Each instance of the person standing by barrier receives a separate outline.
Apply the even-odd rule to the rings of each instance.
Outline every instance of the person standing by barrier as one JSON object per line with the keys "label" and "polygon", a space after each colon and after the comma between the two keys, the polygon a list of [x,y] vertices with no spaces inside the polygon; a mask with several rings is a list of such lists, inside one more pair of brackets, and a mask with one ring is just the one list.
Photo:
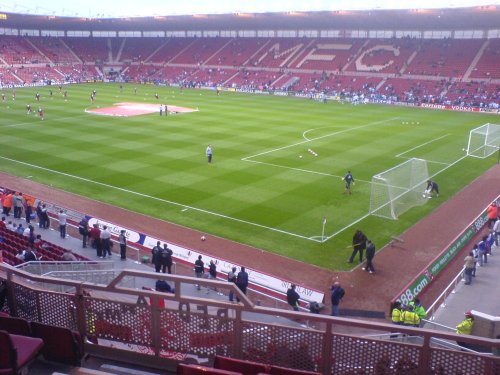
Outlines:
{"label": "person standing by barrier", "polygon": [[418,316],[420,320],[420,325],[422,325],[422,319],[426,319],[427,318],[427,314],[425,308],[423,307],[421,302],[419,298],[415,298],[415,300],[410,302],[410,305],[413,306],[414,310],[414,311]]}
{"label": "person standing by barrier", "polygon": [[464,271],[465,281],[465,285],[470,285],[472,281],[472,277],[474,272],[475,264],[474,253],[471,251],[464,259],[464,265],[465,269]]}
{"label": "person standing by barrier", "polygon": [[392,323],[398,325],[402,325],[402,317],[403,309],[401,304],[399,301],[395,301],[397,302],[394,302],[391,312],[391,319]]}
{"label": "person standing by barrier", "polygon": [[296,285],[292,284],[291,284],[289,289],[287,291],[287,300],[288,304],[292,307],[294,311],[299,311],[299,302],[300,296],[296,291]]}
{"label": "person standing by barrier", "polygon": [[[463,335],[471,335],[474,323],[474,318],[471,312],[467,311],[464,315],[465,315],[465,319],[459,324],[456,327],[456,334]],[[457,340],[457,344],[465,348],[469,348],[470,344]]]}
{"label": "person standing by barrier", "polygon": [[331,290],[331,301],[332,307],[331,316],[340,316],[340,309],[339,307],[342,300],[345,294],[345,291],[341,286],[340,282],[337,281],[332,285]]}
{"label": "person standing by barrier", "polygon": [[[236,267],[232,267],[231,271],[228,274],[228,282],[236,284],[237,277],[236,272],[237,268]],[[230,302],[233,302],[234,300],[234,292],[232,289],[229,291],[229,295],[228,297]]]}
{"label": "person standing by barrier", "polygon": [[64,239],[65,237],[66,239],[66,234],[67,218],[67,214],[62,210],[61,209],[58,216],[60,237]]}
{"label": "person standing by barrier", "polygon": [[84,216],[79,223],[78,228],[80,235],[82,235],[82,247],[85,248],[87,247],[88,237],[89,233],[88,222]]}
{"label": "person standing by barrier", "polygon": [[[200,279],[203,278],[204,274],[204,262],[202,261],[202,257],[203,256],[199,255],[197,260],[195,261],[194,266],[195,277]],[[200,284],[197,284],[197,290],[201,290],[201,288]]]}
{"label": "person standing by barrier", "polygon": [[498,207],[495,201],[488,206],[487,210],[488,224],[488,228],[491,230],[494,224],[497,219],[498,215]]}
{"label": "person standing by barrier", "polygon": [[173,260],[172,258],[173,252],[168,246],[165,242],[163,248],[163,250],[161,254],[162,267],[162,271],[164,274],[166,270],[169,274],[173,273],[171,269],[173,264]]}
{"label": "person standing by barrier", "polygon": [[[246,295],[248,285],[249,281],[249,277],[244,266],[242,266],[237,276],[236,284],[241,291]],[[237,297],[237,301],[239,302],[239,300]]]}
{"label": "person standing by barrier", "polygon": [[161,245],[160,241],[157,241],[157,245],[152,248],[152,257],[151,261],[155,268],[155,272],[159,273],[161,269],[161,254],[162,248],[161,250]]}
{"label": "person standing by barrier", "polygon": [[120,248],[120,252],[121,260],[126,260],[126,242],[127,244],[126,235],[125,236],[126,232],[124,229],[122,229],[118,238],[118,240]]}
{"label": "person standing by barrier", "polygon": [[420,319],[418,315],[414,312],[414,310],[413,306],[409,305],[407,305],[404,310],[402,314],[402,324],[406,326],[408,326],[419,327],[420,323]]}

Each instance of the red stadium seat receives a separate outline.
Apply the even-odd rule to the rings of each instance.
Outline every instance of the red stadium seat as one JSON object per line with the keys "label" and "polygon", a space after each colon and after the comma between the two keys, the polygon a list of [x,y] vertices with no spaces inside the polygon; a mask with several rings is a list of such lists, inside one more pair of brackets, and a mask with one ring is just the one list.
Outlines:
{"label": "red stadium seat", "polygon": [[185,364],[180,363],[177,367],[177,375],[242,375],[242,372],[229,371],[225,370],[206,367],[197,365]]}
{"label": "red stadium seat", "polygon": [[41,339],[15,335],[10,335],[8,332],[0,330],[0,375],[16,375],[36,357],[43,346],[43,342]]}
{"label": "red stadium seat", "polygon": [[270,368],[269,374],[274,375],[320,375],[320,373],[316,372],[300,370],[292,369],[284,367],[275,366],[271,366],[271,370]]}
{"label": "red stadium seat", "polygon": [[83,339],[79,333],[66,328],[49,325],[35,322],[31,322],[32,335],[43,340],[44,346],[41,352],[46,360],[68,364],[75,366],[80,366],[81,360],[84,356],[84,350]]}
{"label": "red stadium seat", "polygon": [[236,371],[240,372],[245,375],[256,375],[259,373],[269,373],[270,366],[264,364],[243,360],[236,359],[227,357],[215,356],[214,367],[217,369],[221,369],[231,371]]}
{"label": "red stadium seat", "polygon": [[10,334],[25,336],[31,336],[31,329],[28,321],[22,318],[13,317],[7,316],[0,316],[0,330],[6,331]]}

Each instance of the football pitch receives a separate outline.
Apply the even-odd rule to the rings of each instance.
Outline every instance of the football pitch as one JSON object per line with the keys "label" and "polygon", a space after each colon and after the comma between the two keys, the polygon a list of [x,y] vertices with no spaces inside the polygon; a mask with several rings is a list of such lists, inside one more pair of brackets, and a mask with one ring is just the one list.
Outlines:
{"label": "football pitch", "polygon": [[[219,96],[213,91],[184,89],[149,85],[115,84],[83,84],[64,86],[61,91],[56,86],[16,89],[16,101],[12,100],[12,89],[3,89],[6,99],[0,103],[0,170],[101,201],[257,247],[326,268],[346,269],[352,235],[359,227],[380,248],[445,201],[496,162],[497,154],[483,160],[465,156],[469,131],[487,122],[498,123],[498,116],[375,105],[354,105],[285,97],[224,92]],[[368,215],[371,177],[414,157],[427,160],[430,175],[440,185],[441,195],[405,213],[396,221]],[[153,106],[153,112],[135,116],[107,116],[101,111],[117,103],[133,103],[140,107]],[[349,169],[356,180],[352,195],[345,194],[342,178]],[[159,115],[160,104],[166,104],[170,109],[187,108],[193,112]],[[207,164],[205,149],[210,144],[213,149],[213,164]],[[43,107],[45,118],[43,122],[37,115],[38,106]],[[27,115],[26,104],[31,104],[35,113]],[[89,100],[93,89],[97,91],[95,102]],[[36,91],[41,95],[40,104],[34,100]],[[134,228],[133,223],[119,223]]]}

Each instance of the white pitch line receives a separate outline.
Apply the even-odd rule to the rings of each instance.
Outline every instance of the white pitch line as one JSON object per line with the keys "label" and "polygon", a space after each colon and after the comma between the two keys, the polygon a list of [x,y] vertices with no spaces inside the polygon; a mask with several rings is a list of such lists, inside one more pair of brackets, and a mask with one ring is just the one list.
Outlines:
{"label": "white pitch line", "polygon": [[310,142],[340,134],[349,132],[368,127],[385,123],[399,119],[401,117],[396,117],[385,120],[377,121],[353,128],[348,128],[340,131],[327,134],[319,137],[313,138],[288,145],[266,151],[253,155],[245,157],[240,160],[247,161],[252,158],[263,155],[289,148],[293,147]]}
{"label": "white pitch line", "polygon": [[2,159],[28,166],[32,168],[43,170],[54,174],[58,174],[67,177],[86,182],[112,189],[158,201],[192,210],[241,223],[269,230],[291,236],[296,237],[315,242],[322,242],[320,241],[314,240],[306,236],[287,231],[240,219],[203,209],[156,197],[142,193],[100,182],[54,170],[44,167],[21,161],[1,156],[0,159]]}
{"label": "white pitch line", "polygon": [[[27,125],[40,125],[42,124],[38,121],[34,122],[27,122],[12,124],[4,125],[0,125],[0,127],[15,127]],[[59,118],[51,118],[50,122],[51,121],[71,120],[77,118],[88,116],[89,115],[78,115],[80,116],[75,116]],[[45,121],[44,124],[48,123],[49,122]]]}
{"label": "white pitch line", "polygon": [[[247,162],[272,166],[280,168],[293,170],[308,173],[326,176],[338,178],[337,177],[343,178],[344,176],[337,175],[328,173],[315,171],[299,168],[290,167],[278,164],[271,163],[253,160],[244,160]],[[368,183],[372,181],[369,181],[357,179],[356,179],[356,182],[363,182]]]}
{"label": "white pitch line", "polygon": [[396,155],[396,157],[401,157],[401,155],[403,155],[414,150],[429,144],[444,138],[452,134],[449,133],[435,139],[431,139],[430,141],[423,143],[405,151]]}
{"label": "white pitch line", "polygon": [[[351,227],[357,223],[370,216],[370,213],[368,213],[353,222],[347,225],[328,236],[324,237],[324,240],[319,242],[324,243],[333,237],[339,234],[345,230]],[[438,171],[428,178],[432,178],[443,172],[461,161],[467,157],[467,155],[464,155],[452,163],[451,164],[447,164],[444,168]],[[322,237],[320,236],[315,236],[318,237]]]}

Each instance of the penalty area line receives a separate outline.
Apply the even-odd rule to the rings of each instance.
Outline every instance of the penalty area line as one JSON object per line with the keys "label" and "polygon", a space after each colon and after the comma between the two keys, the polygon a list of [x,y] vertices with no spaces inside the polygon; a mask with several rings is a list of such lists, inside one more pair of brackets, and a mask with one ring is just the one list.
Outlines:
{"label": "penalty area line", "polygon": [[93,184],[126,193],[169,204],[186,209],[190,209],[198,212],[215,216],[221,218],[244,224],[261,228],[310,241],[321,242],[306,236],[256,223],[207,210],[187,205],[161,198],[112,185],[92,180],[82,177],[36,165],[2,156],[0,156],[1,159],[20,164],[33,168],[60,175],[77,180]]}
{"label": "penalty area line", "polygon": [[418,145],[403,152],[396,155],[394,156],[399,157],[400,157],[405,154],[422,147],[434,142],[442,139],[452,134],[449,133],[434,139],[432,139],[424,143]]}

